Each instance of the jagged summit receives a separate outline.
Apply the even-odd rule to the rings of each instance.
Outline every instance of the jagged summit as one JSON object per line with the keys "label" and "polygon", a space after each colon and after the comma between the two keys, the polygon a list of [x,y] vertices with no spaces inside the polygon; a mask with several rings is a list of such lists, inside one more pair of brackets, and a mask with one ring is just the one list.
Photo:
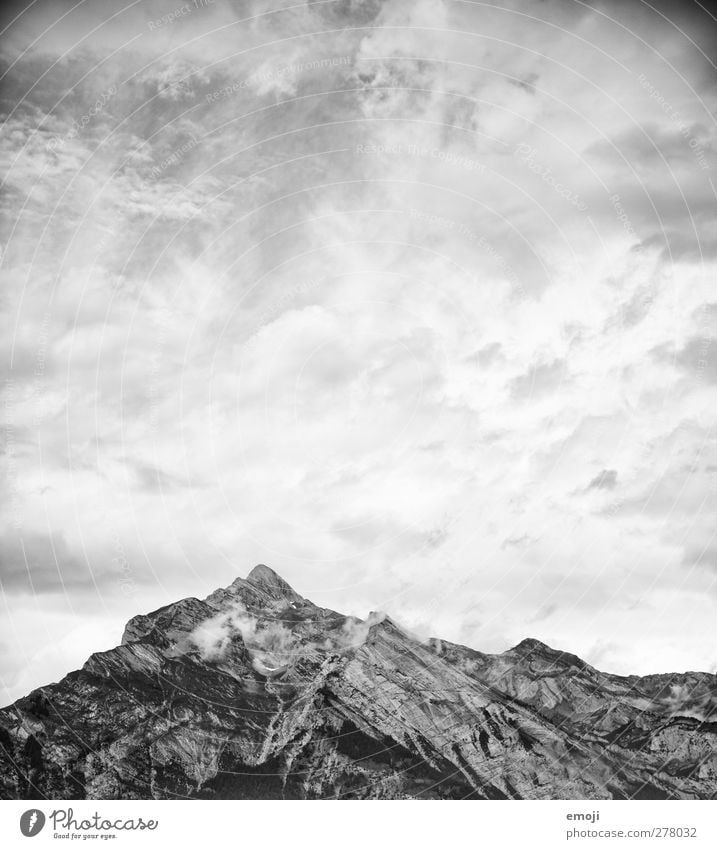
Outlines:
{"label": "jagged summit", "polygon": [[258,564],[248,574],[246,578],[238,577],[228,586],[217,589],[206,598],[205,602],[211,606],[219,608],[241,602],[251,609],[261,610],[268,604],[292,604],[296,606],[311,605],[308,601],[300,596],[279,574],[269,567],[263,564]]}
{"label": "jagged summit", "polygon": [[264,581],[275,582],[283,584],[287,583],[277,572],[264,564],[258,564],[251,569],[246,578],[247,581],[254,582],[259,582]]}
{"label": "jagged summit", "polygon": [[522,652],[535,651],[550,653],[560,654],[546,644],[534,638],[525,638],[508,651],[514,652],[518,651]]}
{"label": "jagged summit", "polygon": [[553,648],[535,638],[525,638],[515,646],[507,650],[504,654],[517,662],[520,658],[533,664],[540,663],[554,670],[559,668],[563,669],[574,668],[572,669],[592,670],[591,666],[574,654]]}
{"label": "jagged summit", "polygon": [[263,564],[259,564],[250,571],[245,581],[263,590],[273,597],[278,598],[284,598],[296,601],[303,601],[303,598],[277,573],[269,567]]}
{"label": "jagged summit", "polygon": [[717,792],[716,676],[704,673],[621,677],[599,672],[576,657],[529,638],[502,654],[490,655],[436,638],[423,642],[398,626],[385,614],[372,613],[364,620],[318,607],[302,597],[271,568],[262,565],[204,599],[188,598],[130,619],[120,646],[91,656],[84,666],[56,684],[38,689],[0,713],[0,798],[380,798],[713,798]]}

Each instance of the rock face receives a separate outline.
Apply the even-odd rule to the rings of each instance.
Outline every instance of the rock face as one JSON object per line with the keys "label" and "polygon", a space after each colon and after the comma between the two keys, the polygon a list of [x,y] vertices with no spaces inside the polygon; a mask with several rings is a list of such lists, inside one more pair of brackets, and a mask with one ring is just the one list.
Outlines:
{"label": "rock face", "polygon": [[717,793],[717,676],[700,673],[620,677],[599,672],[577,658],[530,639],[497,656],[435,639],[421,644],[385,616],[373,614],[365,621],[319,608],[299,595],[270,568],[262,566],[202,601],[191,597],[129,621],[120,647],[91,656],[82,669],[0,711],[0,797],[7,799],[230,798],[505,799],[714,798]]}

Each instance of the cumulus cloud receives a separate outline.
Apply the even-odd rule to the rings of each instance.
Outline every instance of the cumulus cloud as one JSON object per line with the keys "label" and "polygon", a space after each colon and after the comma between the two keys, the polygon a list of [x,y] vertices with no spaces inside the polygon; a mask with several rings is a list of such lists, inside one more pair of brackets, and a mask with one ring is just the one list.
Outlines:
{"label": "cumulus cloud", "polygon": [[[618,672],[652,671],[655,662],[700,667],[713,662],[689,629],[711,623],[707,572],[686,565],[711,562],[715,364],[713,291],[717,215],[709,174],[717,167],[711,24],[699,8],[664,4],[665,20],[643,4],[508,3],[493,7],[433,0],[372,0],[280,8],[262,0],[238,6],[218,0],[169,22],[170,2],[136,5],[119,12],[110,4],[33,4],[2,37],[6,68],[0,160],[5,181],[0,342],[5,371],[3,439],[8,515],[0,531],[34,550],[40,612],[54,585],[54,559],[42,539],[65,540],[63,573],[90,588],[105,561],[126,556],[149,604],[207,592],[261,561],[269,562],[317,602],[351,613],[378,607],[484,650],[500,650],[526,636],[523,623],[533,617],[537,637],[579,653],[614,643],[606,659]],[[15,546],[8,556],[6,592],[19,592],[27,573]],[[219,650],[233,625],[217,624],[205,650]],[[19,633],[35,625],[25,616],[6,625]],[[124,598],[124,619],[137,612],[137,598]]]}
{"label": "cumulus cloud", "polygon": [[226,610],[201,622],[189,636],[189,641],[199,649],[201,657],[205,660],[215,660],[224,657],[234,635],[239,634],[245,643],[252,641],[256,635],[257,619],[248,614],[242,602],[236,601]]}
{"label": "cumulus cloud", "polygon": [[301,646],[292,631],[280,621],[260,620],[248,613],[240,601],[234,601],[228,609],[200,623],[189,636],[189,642],[197,648],[204,661],[220,661],[226,657],[232,643],[239,635],[250,656],[252,667],[262,675],[271,676],[280,672],[303,651],[312,646],[311,642]]}
{"label": "cumulus cloud", "polygon": [[668,343],[658,346],[651,351],[652,355],[660,362],[672,365],[687,375],[697,380],[705,380],[710,383],[717,383],[717,346],[715,337],[707,336],[693,336],[688,338],[683,346],[677,349]]}
{"label": "cumulus cloud", "polygon": [[2,585],[5,592],[21,592],[29,594],[44,594],[50,592],[56,593],[85,586],[92,577],[87,563],[82,561],[69,547],[65,538],[59,533],[54,537],[35,532],[21,534],[17,531],[8,530],[0,539],[0,562],[2,566]]}
{"label": "cumulus cloud", "polygon": [[332,642],[332,648],[337,648],[341,650],[357,649],[364,645],[368,637],[372,627],[379,624],[387,619],[387,614],[380,612],[371,612],[365,620],[360,620],[350,616],[344,623],[337,639]]}
{"label": "cumulus cloud", "polygon": [[566,362],[559,360],[555,360],[551,362],[532,365],[526,373],[513,379],[511,386],[511,391],[514,398],[538,398],[560,387],[566,376]]}
{"label": "cumulus cloud", "polygon": [[617,471],[615,470],[604,469],[595,477],[591,480],[587,487],[588,490],[595,489],[614,489],[617,483]]}
{"label": "cumulus cloud", "polygon": [[[226,658],[240,636],[242,646],[247,650],[252,668],[261,675],[271,677],[284,672],[291,663],[308,654],[342,654],[360,649],[368,639],[372,628],[388,619],[386,613],[372,611],[365,620],[350,616],[345,618],[339,628],[333,628],[319,639],[313,639],[307,631],[297,634],[279,618],[257,617],[249,613],[240,601],[235,600],[224,610],[200,623],[188,636],[188,644],[197,649],[203,661],[220,662]],[[277,616],[281,615],[281,609],[277,605]],[[305,630],[299,622],[299,630]]]}

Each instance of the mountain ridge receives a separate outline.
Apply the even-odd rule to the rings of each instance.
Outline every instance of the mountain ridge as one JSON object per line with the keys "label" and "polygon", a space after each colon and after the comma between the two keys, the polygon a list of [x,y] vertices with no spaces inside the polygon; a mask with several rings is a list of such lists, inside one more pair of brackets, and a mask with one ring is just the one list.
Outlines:
{"label": "mountain ridge", "polygon": [[618,676],[601,672],[575,656],[530,638],[495,656],[437,638],[419,642],[384,613],[372,613],[364,620],[319,607],[300,595],[271,568],[262,564],[201,600],[189,597],[129,619],[118,647],[91,655],[80,669],[0,710],[0,798],[415,798],[492,799],[714,798],[717,791],[717,676],[696,672],[643,676]]}

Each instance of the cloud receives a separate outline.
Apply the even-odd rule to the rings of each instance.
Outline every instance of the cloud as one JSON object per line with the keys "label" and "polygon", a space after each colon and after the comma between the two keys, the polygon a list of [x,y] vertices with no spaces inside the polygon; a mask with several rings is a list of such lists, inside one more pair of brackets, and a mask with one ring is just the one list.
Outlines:
{"label": "cloud", "polygon": [[189,636],[189,641],[197,647],[203,660],[211,661],[220,659],[225,656],[234,636],[238,634],[245,643],[251,640],[256,634],[257,621],[255,617],[250,616],[241,602],[237,601],[227,610],[200,623]]}
{"label": "cloud", "polygon": [[515,547],[520,548],[530,544],[532,538],[525,534],[521,534],[523,535],[509,537],[504,540],[502,544],[502,548],[506,548]]}
{"label": "cloud", "polygon": [[492,363],[501,359],[502,351],[502,345],[498,342],[494,342],[485,346],[473,355],[476,361],[484,368],[490,366]]}
{"label": "cloud", "polygon": [[87,585],[91,579],[90,565],[79,556],[70,551],[67,542],[61,533],[50,535],[33,532],[7,531],[0,538],[0,563],[3,569],[0,575],[4,592],[35,594],[54,593],[70,591]]}
{"label": "cloud", "polygon": [[698,542],[697,540],[691,541],[690,547],[685,549],[683,559],[683,565],[692,568],[705,568],[714,572],[717,571],[717,541],[714,534],[704,533],[703,539]]}
{"label": "cloud", "polygon": [[243,604],[237,600],[226,610],[200,623],[189,636],[189,642],[197,647],[203,660],[216,662],[225,658],[233,642],[240,636],[244,646],[248,650],[253,668],[262,675],[271,675],[285,668],[304,649],[298,643],[292,631],[279,621],[261,620],[249,614]]}
{"label": "cloud", "polygon": [[387,619],[387,614],[380,612],[371,612],[367,618],[363,621],[351,617],[346,619],[336,640],[333,644],[332,648],[345,651],[350,650],[355,650],[363,646],[368,638],[371,628],[383,622]]}
{"label": "cloud", "polygon": [[[367,640],[372,627],[384,621],[387,617],[385,613],[373,612],[364,620],[354,617],[346,617],[339,628],[333,628],[318,641],[310,638],[306,633],[296,634],[279,618],[258,617],[251,615],[240,601],[236,600],[226,610],[201,622],[189,635],[188,642],[199,650],[201,658],[208,662],[220,662],[227,657],[231,647],[239,637],[249,656],[252,668],[260,674],[271,677],[284,671],[288,666],[307,654],[342,653],[360,648]],[[297,626],[302,629],[302,623],[300,619]]]}
{"label": "cloud", "polygon": [[694,336],[689,338],[683,346],[677,349],[668,342],[656,347],[651,351],[652,356],[658,361],[674,366],[696,381],[706,381],[712,384],[717,383],[717,346],[713,337],[704,337]]}
{"label": "cloud", "polygon": [[559,388],[566,378],[567,372],[567,363],[563,360],[555,360],[548,363],[535,364],[525,373],[513,379],[511,383],[511,394],[516,399],[537,399]]}
{"label": "cloud", "polygon": [[[213,3],[153,29],[147,26],[178,8],[168,0],[118,10],[111,4],[33,4],[4,36],[3,138],[3,299],[0,309],[5,495],[12,522],[32,541],[41,612],[61,587],[49,539],[74,598],[99,589],[110,601],[125,557],[144,598],[163,604],[231,580],[260,560],[290,571],[327,606],[354,613],[378,607],[444,636],[499,650],[524,638],[524,623],[557,602],[557,611],[535,621],[536,637],[579,653],[600,639],[617,643],[607,658],[650,671],[656,657],[695,667],[711,661],[689,628],[710,622],[704,569],[689,569],[709,547],[714,379],[715,204],[709,177],[715,166],[717,96],[710,64],[711,23],[698,7],[660,5],[668,21],[641,4],[506,3],[499,6],[399,0],[294,5]],[[24,593],[29,585],[17,542],[8,542],[8,593]],[[228,631],[221,624],[206,646],[220,646]],[[665,598],[675,599],[671,616],[659,616]],[[34,629],[40,612],[15,627]],[[583,498],[587,481],[601,498]]]}
{"label": "cloud", "polygon": [[189,486],[189,484],[174,476],[150,464],[146,464],[140,461],[136,461],[131,464],[137,478],[137,485],[139,488],[149,492],[164,492],[179,487]]}
{"label": "cloud", "polygon": [[587,487],[588,490],[595,489],[614,489],[617,483],[617,470],[612,470],[604,469],[594,478],[590,482]]}

